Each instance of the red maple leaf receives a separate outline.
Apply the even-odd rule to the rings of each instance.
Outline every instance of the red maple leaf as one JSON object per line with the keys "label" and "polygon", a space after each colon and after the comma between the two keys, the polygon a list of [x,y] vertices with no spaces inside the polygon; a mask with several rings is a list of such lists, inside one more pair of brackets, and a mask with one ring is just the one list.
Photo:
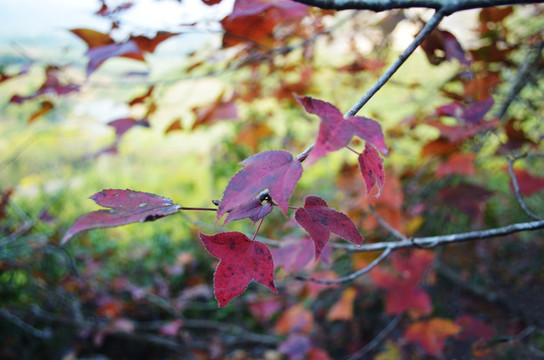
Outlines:
{"label": "red maple leaf", "polygon": [[319,116],[321,120],[318,135],[314,147],[307,160],[309,165],[330,152],[338,150],[349,144],[353,136],[355,135],[375,146],[385,156],[388,152],[380,124],[374,120],[362,117],[355,116],[345,119],[340,111],[333,105],[327,102],[309,97],[300,97],[295,95],[296,98],[306,111]]}
{"label": "red maple leaf", "polygon": [[461,331],[461,327],[449,319],[433,318],[428,321],[424,321],[416,322],[409,326],[404,335],[405,338],[409,341],[419,343],[426,352],[434,356],[440,356],[447,338],[457,334]]}
{"label": "red maple leaf", "polygon": [[379,155],[375,148],[367,143],[365,146],[365,150],[359,155],[358,160],[359,165],[366,187],[366,191],[369,195],[375,183],[378,188],[378,193],[373,197],[379,197],[381,194],[383,186],[385,182],[385,175],[383,165],[383,159]]}
{"label": "red maple leaf", "polygon": [[359,231],[348,216],[329,207],[324,200],[316,196],[307,196],[303,207],[297,209],[295,215],[295,221],[307,231],[314,242],[315,246],[315,259],[319,258],[322,250],[329,239],[331,232],[349,241],[358,245],[362,245],[363,239]]}
{"label": "red maple leaf", "polygon": [[229,182],[224,192],[223,197],[217,211],[217,221],[227,212],[247,203],[264,190],[268,189],[270,195],[274,202],[278,204],[285,214],[286,213],[289,199],[303,170],[301,163],[293,158],[290,152],[275,150],[262,152],[254,155],[241,162],[246,167],[235,174]]}
{"label": "red maple leaf", "polygon": [[62,239],[61,244],[65,243],[76,234],[80,232],[92,229],[119,226],[137,222],[142,222],[153,221],[158,219],[178,212],[181,206],[173,203],[172,200],[153,194],[129,190],[110,189],[99,192],[89,197],[99,205],[109,208],[109,210],[99,210],[84,215],[78,218],[72,225]]}
{"label": "red maple leaf", "polygon": [[112,127],[115,129],[116,137],[119,138],[130,129],[135,126],[150,127],[149,121],[145,118],[138,120],[131,118],[121,118],[119,119],[113,120],[107,123],[107,125]]}
{"label": "red maple leaf", "polygon": [[232,299],[242,294],[245,290],[250,282],[254,280],[266,286],[273,291],[277,292],[274,283],[273,273],[274,267],[272,256],[266,245],[256,241],[252,241],[245,235],[239,232],[225,232],[210,236],[200,233],[199,235],[204,245],[211,255],[221,260],[220,261],[214,274],[214,292],[220,307],[224,307]]}

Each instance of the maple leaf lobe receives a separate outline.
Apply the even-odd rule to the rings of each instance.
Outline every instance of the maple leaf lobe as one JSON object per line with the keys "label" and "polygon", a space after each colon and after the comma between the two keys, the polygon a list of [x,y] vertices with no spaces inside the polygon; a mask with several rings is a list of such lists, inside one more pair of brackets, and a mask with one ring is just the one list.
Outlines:
{"label": "maple leaf lobe", "polygon": [[266,286],[273,291],[277,292],[274,282],[273,275],[274,266],[272,256],[268,248],[263,244],[259,242],[249,240],[246,235],[239,232],[226,232],[213,235],[207,235],[200,233],[199,235],[204,245],[211,255],[221,260],[220,261],[214,274],[214,292],[220,307],[224,307],[232,299],[242,294],[246,289],[249,283],[253,280]]}

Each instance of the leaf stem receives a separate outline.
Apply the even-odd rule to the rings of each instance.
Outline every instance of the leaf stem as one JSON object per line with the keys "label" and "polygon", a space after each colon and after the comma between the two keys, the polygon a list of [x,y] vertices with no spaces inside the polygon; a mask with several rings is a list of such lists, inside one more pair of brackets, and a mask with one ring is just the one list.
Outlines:
{"label": "leaf stem", "polygon": [[264,218],[260,218],[262,219],[260,220],[258,226],[254,235],[252,239],[252,241],[255,241],[255,239],[257,236],[261,226],[263,222]]}
{"label": "leaf stem", "polygon": [[180,207],[179,210],[194,211],[217,211],[217,209],[215,208],[210,208],[192,207]]}
{"label": "leaf stem", "polygon": [[352,148],[348,145],[346,145],[345,148],[358,155],[358,156],[362,154]]}

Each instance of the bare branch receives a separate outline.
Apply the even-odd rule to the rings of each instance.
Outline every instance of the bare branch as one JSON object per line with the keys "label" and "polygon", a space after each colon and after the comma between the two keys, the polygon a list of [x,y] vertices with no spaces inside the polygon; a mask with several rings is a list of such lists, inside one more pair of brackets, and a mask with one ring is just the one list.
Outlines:
{"label": "bare branch", "polygon": [[5,320],[10,322],[15,325],[21,329],[38,338],[42,339],[46,339],[51,337],[51,331],[47,329],[43,330],[38,329],[27,323],[12,313],[5,309],[0,309],[0,316],[4,318]]}
{"label": "bare branch", "polygon": [[540,41],[537,45],[532,47],[528,52],[519,68],[510,90],[506,98],[502,103],[496,115],[498,119],[503,119],[511,105],[528,82],[530,78],[528,75],[530,75],[535,64],[540,60],[542,51],[544,48],[544,41]]}
{"label": "bare branch", "polygon": [[436,12],[414,39],[410,45],[400,54],[396,60],[378,80],[364,95],[344,116],[346,118],[353,116],[380,90],[382,86],[386,84],[394,74],[415,50],[429,35],[438,25],[445,15],[444,11],[441,10]]}
{"label": "bare branch", "polygon": [[448,15],[454,12],[471,9],[509,5],[537,3],[542,1],[490,0],[465,0],[461,1],[457,0],[293,0],[307,5],[324,9],[345,10],[351,9],[354,10],[369,10],[377,12],[396,9],[421,8],[431,8],[437,10],[446,10],[445,14]]}
{"label": "bare branch", "polygon": [[408,240],[408,238],[390,225],[387,221],[380,216],[375,209],[373,205],[370,204],[369,207],[371,211],[376,218],[379,224],[383,227],[399,240],[404,240],[402,241]]}
{"label": "bare branch", "polygon": [[352,360],[363,359],[366,354],[371,351],[385,339],[396,327],[402,318],[404,314],[397,314],[388,324],[385,328],[380,331],[376,337],[375,337],[366,345],[350,357],[349,356],[348,360]]}
{"label": "bare branch", "polygon": [[508,171],[511,178],[514,189],[515,195],[518,202],[525,213],[530,217],[535,220],[541,220],[541,218],[537,215],[531,210],[530,210],[523,197],[520,190],[519,183],[515,174],[513,167],[513,165],[516,159],[514,158],[508,158],[508,167],[509,165]]}
{"label": "bare branch", "polygon": [[511,234],[526,231],[532,231],[544,229],[544,220],[530,222],[516,223],[501,227],[484,230],[444,235],[415,238],[397,242],[383,242],[365,245],[358,247],[352,245],[334,244],[333,247],[338,248],[343,248],[352,251],[381,251],[389,248],[394,250],[417,247],[434,247],[454,243],[505,236]]}
{"label": "bare branch", "polygon": [[295,278],[298,280],[310,281],[322,284],[330,285],[331,284],[337,284],[354,280],[356,278],[365,274],[369,272],[381,262],[387,258],[392,251],[392,247],[386,247],[380,256],[373,261],[366,267],[362,269],[356,271],[344,277],[339,278],[335,279],[320,279],[308,277],[298,276]]}

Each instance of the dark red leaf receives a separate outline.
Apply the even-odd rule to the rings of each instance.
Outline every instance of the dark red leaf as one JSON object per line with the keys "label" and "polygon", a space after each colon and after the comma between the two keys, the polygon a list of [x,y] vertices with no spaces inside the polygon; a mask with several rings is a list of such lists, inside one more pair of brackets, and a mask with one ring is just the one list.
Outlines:
{"label": "dark red leaf", "polygon": [[272,45],[274,28],[280,23],[293,19],[301,18],[307,14],[307,6],[290,1],[280,0],[271,1],[253,0],[239,0],[235,1],[232,13],[221,21],[221,23],[225,31],[223,42],[224,46],[231,46],[245,42],[250,41],[266,45]]}
{"label": "dark red leaf", "polygon": [[333,105],[327,102],[309,97],[300,97],[295,95],[296,98],[306,111],[319,116],[321,120],[317,139],[314,148],[306,160],[310,164],[330,152],[338,150],[349,144],[353,136],[355,135],[377,147],[385,155],[388,151],[384,139],[380,124],[371,119],[356,116],[345,119],[340,111]]}
{"label": "dark red leaf", "polygon": [[287,211],[288,201],[302,173],[303,169],[301,163],[295,159],[288,151],[267,151],[259,153],[248,158],[241,162],[241,164],[247,166],[232,177],[227,186],[217,212],[217,221],[227,212],[232,210],[248,202],[257,196],[263,190],[268,189],[270,195],[274,202],[278,204],[285,214]]}
{"label": "dark red leaf", "polygon": [[374,197],[379,197],[381,194],[383,186],[385,182],[385,175],[383,165],[383,159],[379,155],[375,148],[367,143],[365,146],[365,150],[359,155],[358,160],[359,166],[365,183],[367,195],[369,195],[375,183],[378,188],[378,193]]}
{"label": "dark red leaf", "polygon": [[266,202],[263,204],[260,200],[256,199],[252,199],[247,203],[238,207],[234,208],[227,216],[223,224],[224,225],[232,221],[248,218],[254,223],[263,218],[272,212],[273,206],[270,202]]}
{"label": "dark red leaf", "polygon": [[274,267],[272,256],[268,248],[263,244],[256,241],[252,241],[245,235],[239,232],[225,232],[210,236],[200,233],[199,235],[204,245],[211,255],[221,260],[220,261],[214,274],[214,292],[220,307],[224,307],[232,299],[242,294],[245,290],[250,282],[254,280],[266,286],[273,291],[277,292],[274,283],[273,273]]}
{"label": "dark red leaf", "polygon": [[470,66],[471,62],[466,53],[462,48],[460,44],[457,40],[454,35],[446,31],[439,30],[435,30],[422,42],[421,47],[425,53],[430,63],[436,66],[446,60],[449,61],[456,59],[462,64],[466,66]]}
{"label": "dark red leaf", "polygon": [[153,194],[129,190],[109,189],[111,190],[104,190],[89,197],[99,205],[109,208],[109,210],[99,210],[84,215],[77,219],[67,232],[63,238],[61,244],[65,243],[76,234],[80,232],[92,229],[119,226],[137,222],[153,221],[163,217],[177,213],[182,206],[173,203],[172,200]]}
{"label": "dark red leaf", "polygon": [[316,196],[307,196],[303,207],[297,209],[295,215],[295,219],[299,225],[303,227],[309,234],[315,244],[315,259],[319,258],[322,250],[329,239],[331,232],[349,241],[358,245],[362,245],[363,239],[358,229],[346,215],[331,208],[327,204],[324,200]]}

